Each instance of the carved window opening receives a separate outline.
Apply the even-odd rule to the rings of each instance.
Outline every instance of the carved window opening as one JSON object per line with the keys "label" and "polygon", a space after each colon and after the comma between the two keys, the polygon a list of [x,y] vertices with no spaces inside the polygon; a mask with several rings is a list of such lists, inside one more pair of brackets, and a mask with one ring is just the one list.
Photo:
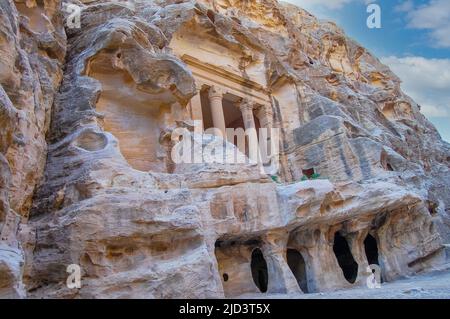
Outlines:
{"label": "carved window opening", "polygon": [[300,288],[304,293],[309,293],[307,282],[306,264],[304,259],[300,252],[294,249],[287,249],[287,263],[295,277]]}
{"label": "carved window opening", "polygon": [[264,258],[262,251],[258,248],[253,250],[251,258],[251,269],[253,280],[255,284],[259,289],[263,293],[267,292],[268,284],[268,271],[267,264]]}
{"label": "carved window opening", "polygon": [[303,169],[302,171],[303,175],[307,177],[309,179],[313,178],[316,173],[314,168],[310,168],[308,169]]}
{"label": "carved window opening", "polygon": [[333,250],[339,265],[343,273],[346,280],[350,283],[355,283],[357,277],[358,271],[358,265],[355,260],[351,252],[350,248],[346,239],[339,232],[335,232]]}

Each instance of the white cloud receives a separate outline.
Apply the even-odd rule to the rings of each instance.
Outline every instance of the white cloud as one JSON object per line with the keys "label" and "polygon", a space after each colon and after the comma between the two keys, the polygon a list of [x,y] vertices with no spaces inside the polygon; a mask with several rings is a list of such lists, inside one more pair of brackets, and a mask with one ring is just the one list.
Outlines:
{"label": "white cloud", "polygon": [[394,8],[396,12],[408,12],[413,10],[414,8],[414,2],[411,0],[406,0],[399,4]]}
{"label": "white cloud", "polygon": [[432,40],[431,45],[435,47],[450,48],[450,0],[431,0],[426,4],[415,6],[410,0],[406,0],[396,8],[400,11],[406,12],[407,15],[408,27],[415,29],[429,30],[431,39]]}
{"label": "white cloud", "polygon": [[402,81],[402,87],[406,93],[422,106],[422,112],[429,117],[450,117],[450,59],[428,59],[421,57],[414,56],[410,57],[403,57],[389,56],[381,59],[383,63],[387,65],[399,76]]}
{"label": "white cloud", "polygon": [[279,0],[296,5],[308,11],[317,17],[321,19],[331,20],[337,22],[339,25],[339,16],[338,12],[346,6],[355,3],[366,3],[366,4],[375,2],[377,0]]}

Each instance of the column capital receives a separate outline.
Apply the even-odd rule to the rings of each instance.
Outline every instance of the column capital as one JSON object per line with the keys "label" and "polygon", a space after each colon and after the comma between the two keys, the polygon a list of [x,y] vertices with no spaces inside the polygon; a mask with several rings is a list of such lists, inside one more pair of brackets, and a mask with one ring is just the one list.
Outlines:
{"label": "column capital", "polygon": [[273,113],[272,106],[270,105],[262,105],[258,107],[257,111],[259,115],[264,116],[268,118],[272,118],[273,117]]}
{"label": "column capital", "polygon": [[220,87],[216,86],[211,86],[208,91],[208,95],[210,99],[222,99],[223,97],[224,92],[223,91]]}
{"label": "column capital", "polygon": [[249,99],[245,98],[242,99],[242,100],[237,103],[237,106],[240,110],[243,113],[247,111],[253,111],[255,107],[254,102]]}

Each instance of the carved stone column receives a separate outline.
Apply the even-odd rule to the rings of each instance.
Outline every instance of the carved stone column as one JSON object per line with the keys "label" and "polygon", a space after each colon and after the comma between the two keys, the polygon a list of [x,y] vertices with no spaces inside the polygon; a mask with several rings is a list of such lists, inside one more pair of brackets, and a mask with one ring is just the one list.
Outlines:
{"label": "carved stone column", "polygon": [[246,154],[250,160],[255,162],[259,162],[259,149],[258,140],[254,118],[253,109],[254,111],[254,106],[253,102],[247,99],[243,99],[238,105],[242,115],[246,132],[248,149],[248,154]]}
{"label": "carved stone column", "polygon": [[[259,107],[256,114],[259,120],[261,127],[259,137],[260,141],[260,153],[262,162],[266,167],[266,171],[276,174],[278,169],[274,166],[276,162],[272,163],[272,157],[276,152],[275,148],[274,150],[275,145],[272,141],[273,116],[272,108],[271,105],[264,105]],[[272,165],[270,169],[267,165]]]}
{"label": "carved stone column", "polygon": [[196,95],[191,99],[190,103],[190,107],[192,120],[197,121],[202,121],[202,125],[201,129],[203,130],[203,124],[204,126],[203,119],[203,115],[202,111],[201,98],[200,91],[198,91],[197,95]]}
{"label": "carved stone column", "polygon": [[264,236],[264,242],[261,248],[267,263],[269,280],[268,281],[268,293],[302,293],[297,283],[297,280],[287,264],[285,257],[287,250],[288,233],[284,231],[273,231],[275,232],[270,232]]}
{"label": "carved stone column", "polygon": [[222,132],[222,136],[225,137],[226,131],[225,120],[223,108],[223,92],[219,87],[214,86],[209,89],[209,96],[210,106],[212,114],[213,122],[214,127],[218,129]]}
{"label": "carved stone column", "polygon": [[246,130],[253,129],[255,129],[256,125],[255,124],[253,111],[254,107],[254,105],[251,101],[247,99],[243,99],[239,104],[239,108],[242,114],[243,119],[244,121],[244,125]]}
{"label": "carved stone column", "polygon": [[257,116],[260,122],[262,128],[272,128],[273,126],[273,113],[271,105],[264,105],[259,108],[257,112]]}

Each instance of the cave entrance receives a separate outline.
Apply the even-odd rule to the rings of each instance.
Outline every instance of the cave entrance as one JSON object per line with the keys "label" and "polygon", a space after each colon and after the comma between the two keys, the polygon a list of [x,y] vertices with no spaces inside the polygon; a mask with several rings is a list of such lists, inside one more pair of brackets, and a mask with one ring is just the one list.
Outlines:
{"label": "cave entrance", "polygon": [[348,244],[347,240],[339,232],[335,232],[333,250],[336,257],[339,265],[343,272],[344,276],[349,283],[353,283],[356,281],[358,270],[358,265],[354,259]]}
{"label": "cave entrance", "polygon": [[378,248],[376,239],[371,235],[369,233],[364,241],[365,252],[369,265],[373,265],[374,264],[379,265],[378,256]]}
{"label": "cave entrance", "polygon": [[303,169],[302,171],[303,175],[307,177],[308,179],[312,179],[316,173],[314,168],[310,168],[308,169]]}
{"label": "cave entrance", "polygon": [[307,285],[307,281],[306,266],[305,261],[301,253],[294,249],[288,249],[287,252],[287,262],[296,279],[301,290],[305,293],[309,292],[308,289]]}
{"label": "cave entrance", "polygon": [[258,248],[253,250],[251,258],[251,269],[253,280],[255,284],[259,289],[263,293],[267,292],[268,284],[268,271],[267,264],[264,258],[262,251]]}

